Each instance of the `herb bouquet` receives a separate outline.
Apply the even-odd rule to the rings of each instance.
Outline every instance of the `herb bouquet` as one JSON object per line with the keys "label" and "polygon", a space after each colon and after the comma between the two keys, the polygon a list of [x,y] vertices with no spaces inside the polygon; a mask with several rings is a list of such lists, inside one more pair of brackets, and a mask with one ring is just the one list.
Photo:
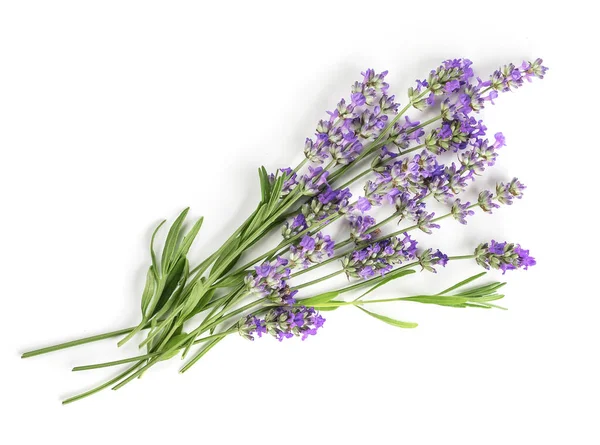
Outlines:
{"label": "herb bouquet", "polygon": [[[262,196],[255,210],[219,248],[198,265],[193,265],[187,255],[203,223],[202,217],[185,234],[183,228],[188,208],[171,224],[160,256],[156,251],[154,238],[165,222],[157,227],[150,241],[151,261],[141,299],[141,320],[137,326],[27,352],[25,358],[121,335],[119,346],[143,332],[140,355],[109,362],[76,367],[77,371],[127,364],[122,373],[98,387],[63,401],[68,404],[109,387],[119,389],[160,361],[180,355],[188,360],[180,372],[186,372],[225,337],[236,333],[249,340],[268,335],[280,340],[297,336],[303,340],[319,331],[325,321],[321,313],[349,305],[392,326],[414,328],[416,323],[397,320],[367,309],[371,303],[407,301],[453,307],[494,308],[503,295],[497,292],[505,283],[497,282],[476,286],[470,284],[484,275],[484,271],[434,295],[418,295],[386,299],[364,299],[384,284],[420,270],[431,272],[460,260],[473,260],[486,269],[514,270],[535,265],[535,260],[519,244],[491,241],[451,256],[431,248],[421,249],[411,234],[418,230],[427,234],[440,227],[439,221],[452,218],[463,224],[478,210],[492,214],[493,209],[521,198],[525,187],[517,178],[496,184],[495,190],[481,190],[476,203],[466,202],[458,197],[476,177],[493,165],[506,140],[500,132],[488,139],[486,126],[474,116],[503,92],[515,90],[534,78],[543,78],[547,70],[540,60],[502,67],[484,81],[475,77],[469,59],[448,60],[409,90],[406,104],[402,107],[389,92],[385,71],[378,74],[369,68],[352,87],[349,100],[342,99],[328,117],[318,122],[314,138],[306,138],[303,161],[294,168],[283,168],[270,175],[263,166],[258,170]],[[275,247],[240,265],[240,258],[260,240],[277,229],[283,238]],[[310,286],[345,273],[349,285],[311,296]],[[297,285],[294,279],[334,261],[339,265],[336,271]],[[434,117],[422,122],[405,116],[410,109],[440,108]],[[325,231],[335,222],[345,228],[343,239],[332,239]],[[447,213],[438,216],[427,208],[431,199],[447,204]],[[349,186],[365,180],[362,195],[354,200]],[[375,208],[390,215],[377,222],[372,215]],[[361,289],[363,293],[351,300],[344,299],[346,293]],[[455,162],[442,163],[439,155],[455,157]],[[400,224],[400,230],[387,229]]]}

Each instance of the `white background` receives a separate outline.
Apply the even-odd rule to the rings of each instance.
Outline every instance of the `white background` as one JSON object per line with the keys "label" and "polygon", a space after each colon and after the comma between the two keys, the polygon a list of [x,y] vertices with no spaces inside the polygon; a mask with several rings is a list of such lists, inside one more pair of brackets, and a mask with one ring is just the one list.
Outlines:
{"label": "white background", "polygon": [[[596,26],[582,2],[550,3],[348,1],[336,2],[3,1],[0,10],[0,96],[2,321],[1,325],[2,425],[0,439],[3,443],[353,443],[462,444],[599,443],[598,294],[595,278],[598,246],[594,215],[599,156],[596,129],[589,124],[595,116],[598,64],[590,44]],[[71,374],[74,365],[126,357],[137,352],[133,344],[119,351],[112,340],[26,360],[18,358],[24,350],[137,324],[149,236],[156,223],[190,205],[193,217],[207,217],[192,257],[196,262],[217,247],[251,210],[258,199],[257,167],[263,163],[270,170],[299,162],[304,141],[327,109],[332,109],[365,68],[388,69],[391,88],[404,103],[406,89],[445,58],[470,57],[483,78],[501,64],[542,57],[550,68],[547,77],[501,97],[481,114],[492,133],[503,130],[508,142],[496,167],[474,185],[471,192],[516,175],[528,185],[525,198],[490,215],[477,214],[465,228],[449,220],[435,236],[418,235],[422,244],[456,254],[469,253],[477,243],[494,238],[519,242],[536,256],[539,264],[528,272],[506,273],[506,311],[454,309],[405,304],[376,310],[421,324],[416,330],[401,330],[383,324],[349,307],[327,315],[327,324],[316,338],[280,343],[267,338],[251,343],[232,335],[185,375],[178,375],[179,359],[164,363],[117,393],[109,390],[73,405],[61,406],[60,400],[112,377],[114,369]],[[379,296],[439,290],[480,270],[474,263],[451,264],[436,276],[425,274],[388,285]]]}

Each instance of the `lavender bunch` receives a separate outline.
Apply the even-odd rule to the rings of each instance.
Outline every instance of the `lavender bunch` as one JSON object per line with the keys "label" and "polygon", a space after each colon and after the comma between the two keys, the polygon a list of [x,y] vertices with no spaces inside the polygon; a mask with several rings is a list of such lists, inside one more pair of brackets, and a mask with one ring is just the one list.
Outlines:
{"label": "lavender bunch", "polygon": [[[111,386],[118,390],[159,362],[181,354],[183,359],[196,350],[180,372],[186,372],[217,344],[235,332],[250,341],[268,335],[280,340],[299,336],[304,340],[322,330],[325,320],[318,312],[352,305],[371,317],[396,327],[411,328],[417,324],[394,319],[367,309],[370,303],[411,302],[461,308],[498,308],[494,302],[504,297],[497,291],[506,283],[496,282],[464,289],[487,272],[470,277],[434,295],[417,295],[383,299],[365,299],[382,285],[420,271],[433,272],[461,260],[472,260],[487,270],[526,270],[537,262],[520,244],[492,241],[482,243],[470,254],[452,256],[411,237],[411,231],[427,234],[440,229],[442,220],[453,219],[464,226],[478,209],[488,214],[523,197],[525,187],[517,178],[497,184],[494,190],[481,190],[474,204],[459,196],[493,165],[506,143],[504,135],[497,131],[491,139],[484,123],[477,115],[503,92],[516,90],[536,78],[542,79],[547,71],[540,59],[518,65],[508,64],[491,73],[486,81],[476,77],[470,59],[446,60],[408,90],[407,103],[401,107],[386,81],[387,73],[367,69],[351,87],[348,97],[339,101],[316,126],[315,132],[304,143],[304,159],[295,168],[286,167],[270,173],[262,166],[258,172],[261,194],[256,208],[216,251],[192,269],[188,253],[201,228],[202,218],[184,235],[182,230],[187,214],[187,209],[171,224],[160,259],[155,250],[155,230],[150,245],[150,266],[141,299],[141,320],[137,326],[27,352],[23,358],[123,335],[120,345],[143,333],[146,337],[138,343],[143,353],[135,357],[76,367],[75,371],[130,364],[120,375],[104,384],[62,402],[71,403]],[[245,262],[240,262],[256,244],[276,230],[283,236],[274,247]],[[339,275],[347,277],[348,285],[312,295],[306,289]],[[295,283],[304,273],[316,273],[326,264],[338,266],[334,272],[317,274],[315,280]],[[425,121],[405,115],[410,109],[418,111],[438,109],[437,115]],[[431,198],[448,207],[447,212],[438,216],[427,207]],[[334,237],[323,231],[337,221],[342,224]],[[365,181],[361,192],[354,196],[350,189],[360,180]],[[389,214],[378,222],[370,212],[376,209]],[[356,299],[344,300],[344,294],[364,289]]]}

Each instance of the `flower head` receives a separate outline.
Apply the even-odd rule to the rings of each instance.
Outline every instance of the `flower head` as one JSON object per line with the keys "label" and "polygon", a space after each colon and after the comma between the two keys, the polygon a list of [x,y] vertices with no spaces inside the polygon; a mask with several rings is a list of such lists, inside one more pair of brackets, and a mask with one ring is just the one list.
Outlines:
{"label": "flower head", "polygon": [[369,215],[348,214],[347,219],[350,225],[350,236],[355,242],[359,242],[368,241],[378,233],[375,231],[369,231],[374,226],[376,222],[374,218]]}
{"label": "flower head", "polygon": [[286,280],[290,277],[289,261],[282,257],[278,257],[270,262],[266,261],[258,266],[255,266],[255,270],[246,276],[244,281],[249,292],[268,297],[274,301],[281,301],[288,300],[293,297]]}
{"label": "flower head", "polygon": [[316,335],[317,331],[323,326],[325,320],[313,307],[299,306],[283,306],[270,309],[262,319],[252,314],[241,320],[238,324],[238,331],[240,335],[249,340],[254,340],[255,336],[262,337],[263,334],[269,334],[281,341],[285,338],[290,338],[298,335],[303,341],[311,335]]}
{"label": "flower head", "polygon": [[515,270],[521,268],[527,270],[530,266],[534,266],[536,263],[535,259],[529,255],[529,250],[522,249],[520,245],[506,242],[500,243],[493,240],[488,243],[482,243],[476,248],[474,253],[477,263],[486,269],[493,269],[502,270],[504,274],[508,270]]}
{"label": "flower head", "polygon": [[514,198],[521,199],[523,195],[523,190],[527,187],[516,178],[513,178],[510,183],[500,183],[496,185],[496,195],[499,202],[503,204],[510,205],[513,203]]}
{"label": "flower head", "polygon": [[467,224],[466,217],[469,216],[474,215],[474,211],[470,209],[470,202],[466,202],[462,204],[460,199],[456,199],[453,204],[451,209],[451,213],[454,218],[462,224]]}
{"label": "flower head", "polygon": [[308,268],[312,262],[313,265],[321,262],[327,257],[333,256],[334,250],[334,242],[329,235],[324,235],[321,231],[314,236],[304,235],[298,245],[292,245],[290,248],[289,267],[293,269],[297,267]]}
{"label": "flower head", "polygon": [[395,265],[400,264],[415,257],[417,242],[405,233],[403,237],[395,237],[373,243],[361,249],[356,250],[347,256],[342,261],[344,271],[348,277],[352,277],[366,279],[376,275],[383,275],[392,270]]}
{"label": "flower head", "polygon": [[437,272],[434,267],[436,265],[440,265],[445,267],[448,261],[448,256],[441,252],[438,248],[434,253],[432,249],[427,249],[418,256],[419,263],[423,269],[434,273],[438,273]]}

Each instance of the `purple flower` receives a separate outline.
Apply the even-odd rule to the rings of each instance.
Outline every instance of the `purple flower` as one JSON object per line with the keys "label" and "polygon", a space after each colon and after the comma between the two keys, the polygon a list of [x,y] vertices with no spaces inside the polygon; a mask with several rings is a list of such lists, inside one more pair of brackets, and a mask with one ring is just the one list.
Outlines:
{"label": "purple flower", "polygon": [[267,333],[281,341],[285,338],[300,337],[304,340],[311,335],[316,335],[317,331],[323,326],[325,320],[313,307],[299,306],[291,306],[287,307],[277,307],[268,311],[263,319],[257,317],[252,314],[241,320],[238,324],[238,331],[245,339],[254,340],[254,335],[261,337],[263,333]]}
{"label": "purple flower", "polygon": [[344,270],[348,277],[360,278],[364,279],[369,278],[375,275],[383,275],[392,270],[395,265],[400,264],[415,257],[417,243],[405,233],[403,238],[395,237],[376,242],[355,251],[345,257],[342,261]]}
{"label": "purple flower", "polygon": [[316,167],[308,166],[309,173],[302,176],[300,180],[300,184],[305,188],[305,195],[314,195],[318,193],[322,186],[328,186],[327,179],[329,172],[324,170],[322,167]]}
{"label": "purple flower", "polygon": [[[292,169],[288,167],[289,168],[280,168],[279,170],[283,175],[285,179],[283,185],[281,194],[284,196],[290,193],[297,184],[298,183],[297,179],[297,175]],[[271,174],[269,178],[271,183],[274,183],[277,175]]]}
{"label": "purple flower", "polygon": [[[425,80],[417,81],[417,88],[409,88],[409,97],[413,106],[418,110],[422,110],[434,104],[434,96],[452,93],[458,90],[465,85],[473,75],[472,62],[467,59],[455,59],[453,60],[447,60],[435,70],[431,71],[429,77]],[[426,98],[422,98],[426,91],[430,92]],[[425,87],[428,90],[422,92]]]}
{"label": "purple flower", "polygon": [[363,215],[349,214],[347,218],[350,225],[350,236],[355,242],[359,242],[366,241],[370,240],[376,233],[372,231],[369,231],[376,223],[374,218],[369,215]]}
{"label": "purple flower", "polygon": [[390,86],[383,80],[389,72],[387,70],[377,75],[373,69],[367,69],[365,72],[361,73],[363,76],[363,83],[366,87],[375,89],[376,91],[380,91],[385,92]]}
{"label": "purple flower", "polygon": [[297,267],[308,268],[312,262],[313,265],[322,262],[327,257],[333,256],[334,252],[334,242],[329,235],[323,235],[321,231],[314,236],[304,235],[299,244],[295,246],[293,244],[290,249],[289,267],[293,269]]}
{"label": "purple flower", "polygon": [[470,202],[466,202],[462,205],[460,199],[456,199],[453,204],[451,209],[451,213],[454,218],[462,224],[467,224],[466,217],[474,215],[474,211],[470,209]]}
{"label": "purple flower", "polygon": [[474,253],[476,262],[486,269],[493,269],[502,270],[504,274],[508,270],[515,270],[521,268],[527,270],[530,266],[534,266],[536,263],[535,259],[529,255],[529,250],[522,249],[520,245],[506,242],[500,243],[493,240],[489,243],[482,243],[476,248]]}
{"label": "purple flower", "polygon": [[529,81],[534,77],[543,78],[548,69],[547,67],[542,66],[543,60],[538,58],[533,62],[523,62],[520,67],[515,67],[515,65],[511,63],[502,67],[494,72],[491,76],[490,80],[492,88],[499,91],[509,91],[521,87],[525,78]]}
{"label": "purple flower", "polygon": [[431,229],[439,229],[440,227],[439,225],[432,222],[435,212],[429,213],[423,210],[420,210],[417,215],[417,219],[416,224],[419,229],[424,232],[429,234],[433,233]]}
{"label": "purple flower", "polygon": [[247,275],[244,281],[249,292],[268,297],[274,301],[281,301],[290,296],[290,291],[287,282],[291,271],[288,265],[288,260],[282,257],[276,257],[278,258],[270,262],[263,262],[260,266],[255,266],[255,270]]}
{"label": "purple flower", "polygon": [[388,135],[388,140],[392,142],[399,150],[407,149],[413,141],[419,143],[419,138],[424,135],[424,130],[420,128],[416,130],[416,127],[421,123],[418,121],[412,121],[405,115],[405,122],[403,123],[398,122],[393,126]]}
{"label": "purple flower", "polygon": [[523,190],[527,187],[516,178],[513,178],[510,183],[506,184],[504,183],[500,183],[496,185],[496,197],[499,202],[503,204],[510,205],[512,204],[514,198],[521,199],[523,195]]}
{"label": "purple flower", "polygon": [[452,93],[458,91],[460,87],[460,82],[457,80],[454,80],[447,82],[444,87],[444,91],[447,93]]}
{"label": "purple flower", "polygon": [[417,220],[419,212],[423,210],[425,206],[425,203],[414,197],[410,194],[406,192],[402,192],[397,194],[394,198],[394,203],[396,207],[396,213],[400,216],[400,220],[407,218],[411,220]]}
{"label": "purple flower", "polygon": [[430,272],[437,273],[434,266],[439,265],[445,267],[448,261],[448,256],[442,253],[439,249],[435,252],[431,249],[427,249],[418,256],[418,261],[422,268],[422,270],[426,270]]}
{"label": "purple flower", "polygon": [[282,228],[282,234],[285,239],[288,239],[298,234],[308,228],[307,222],[305,217],[303,213],[299,213],[293,218],[291,222],[286,222]]}
{"label": "purple flower", "polygon": [[372,206],[371,207],[371,202],[365,197],[359,197],[355,207],[360,211],[364,213],[370,210]]}
{"label": "purple flower", "polygon": [[388,116],[396,114],[399,104],[395,103],[395,97],[387,94],[388,84],[384,81],[387,71],[378,74],[371,69],[362,72],[363,79],[354,83],[351,89],[350,103],[341,99],[334,111],[328,111],[329,119],[319,121],[315,134],[315,139],[307,139],[305,145],[305,156],[313,163],[320,164],[331,155],[337,164],[347,164],[353,161],[361,152],[365,142],[370,139],[377,137],[385,126]]}
{"label": "purple flower", "polygon": [[301,207],[301,213],[295,216],[292,222],[286,222],[282,228],[282,235],[286,240],[311,227],[316,223],[320,222],[337,213],[343,213],[347,212],[349,205],[349,201],[352,195],[348,188],[335,190],[327,185],[324,190],[310,200]]}
{"label": "purple flower", "polygon": [[500,206],[493,202],[494,196],[490,191],[485,190],[480,193],[478,199],[478,204],[483,211],[488,213],[492,213],[492,208],[499,208]]}
{"label": "purple flower", "polygon": [[449,150],[456,152],[465,149],[467,146],[486,134],[487,128],[482,121],[469,116],[462,112],[458,111],[453,113],[449,112],[445,114],[444,120],[441,126],[431,131],[425,138],[425,144],[428,150],[435,154],[439,154]]}

